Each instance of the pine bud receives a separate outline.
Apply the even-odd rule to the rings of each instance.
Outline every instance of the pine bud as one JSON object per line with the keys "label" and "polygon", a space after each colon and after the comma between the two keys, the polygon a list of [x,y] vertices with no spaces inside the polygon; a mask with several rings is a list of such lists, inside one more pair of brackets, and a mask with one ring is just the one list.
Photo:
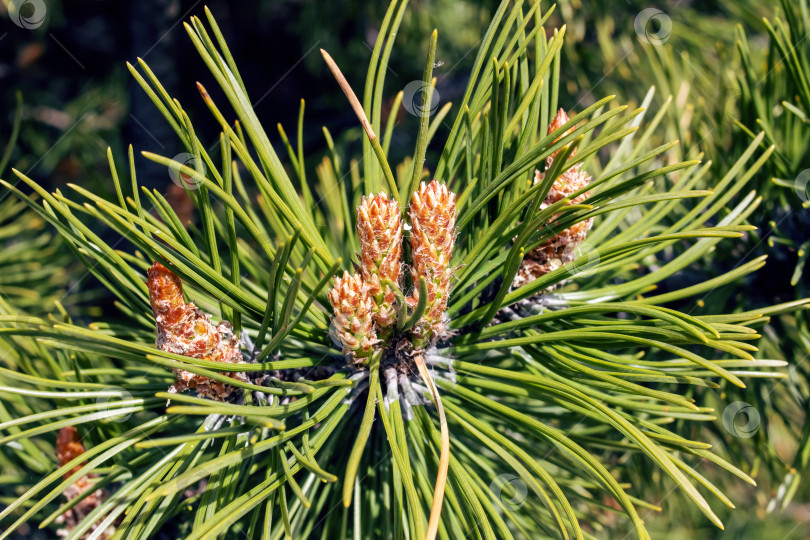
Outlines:
{"label": "pine bud", "polygon": [[360,275],[344,273],[343,277],[336,277],[334,286],[327,295],[335,313],[332,320],[332,334],[334,339],[343,349],[344,354],[360,357],[368,356],[372,352],[372,347],[377,340],[373,325],[374,301],[369,292],[369,288]]}
{"label": "pine bud", "polygon": [[[192,303],[185,304],[181,279],[157,261],[148,271],[148,288],[157,330],[156,346],[161,350],[184,356],[218,362],[231,363],[238,363],[242,361],[239,342],[229,322],[224,321],[216,326],[209,320],[209,316],[201,311]],[[178,380],[170,387],[169,392],[182,392],[190,388],[195,389],[198,395],[221,401],[230,395],[235,387],[183,370],[175,370]],[[233,372],[225,375],[247,383],[247,376],[241,372]]]}
{"label": "pine bud", "polygon": [[412,275],[415,289],[411,302],[418,302],[418,289],[419,277],[426,280],[428,296],[426,309],[420,325],[429,337],[440,335],[444,332],[443,316],[446,309],[450,290],[451,269],[450,262],[455,241],[456,197],[445,185],[434,180],[427,184],[421,183],[418,190],[413,194],[409,209],[412,226],[410,238],[412,251]]}
{"label": "pine bud", "polygon": [[[575,224],[544,242],[526,255],[512,285],[519,287],[567,264],[577,258],[576,250],[586,238],[587,232],[592,227],[592,218]],[[540,208],[544,209],[586,187],[591,177],[581,169],[582,163],[577,163],[559,176],[554,182]],[[561,109],[548,127],[548,135],[570,120],[568,115]],[[580,204],[589,197],[590,193],[586,192],[570,200],[572,204]],[[546,159],[546,171],[550,168],[557,154],[556,151]],[[543,179],[545,174],[536,169],[534,182],[539,184]],[[572,128],[558,137],[555,141],[571,132]],[[551,222],[559,216],[555,215],[548,221]]]}
{"label": "pine bud", "polygon": [[[83,519],[104,502],[108,494],[103,490],[96,490],[83,498],[71,508],[56,518],[55,523],[63,526],[56,532],[58,536],[67,537]],[[55,450],[59,466],[61,467],[83,454],[86,450],[75,426],[65,426],[58,432]],[[94,475],[81,476],[62,492],[68,501],[72,501],[92,488]],[[83,462],[62,475],[63,479],[67,480],[84,466]],[[111,538],[115,532],[115,528],[112,524],[98,537],[104,539]],[[86,536],[94,533],[100,524],[96,523],[91,528]]]}
{"label": "pine bud", "polygon": [[[571,120],[561,107],[557,114],[549,125],[546,133],[549,135],[560,128],[566,123]],[[575,129],[571,127],[552,141],[552,145],[569,134]],[[546,164],[548,169],[559,151],[559,149],[546,158]],[[571,153],[571,158],[576,153],[576,149]]]}
{"label": "pine bud", "polygon": [[[555,131],[559,129],[565,124],[570,121],[570,118],[564,110],[565,109],[560,108],[555,116],[552,120],[548,127],[547,131],[547,135],[551,135]],[[554,139],[554,142],[556,142],[563,137],[569,134],[574,130],[573,126],[567,130],[561,135]]]}
{"label": "pine bud", "polygon": [[[60,468],[85,452],[85,448],[81,441],[78,431],[75,426],[66,426],[61,428],[57,436],[56,447],[56,455]],[[67,479],[78,471],[84,464],[80,464],[75,466],[63,475],[63,479]],[[79,480],[86,480],[82,478]]]}
{"label": "pine bud", "polygon": [[401,252],[402,226],[399,206],[395,200],[390,200],[384,192],[379,194],[363,197],[357,209],[357,230],[361,246],[360,263],[361,275],[375,301],[374,320],[380,329],[391,328],[396,321],[395,297],[394,292],[388,287],[382,288],[381,280],[388,279],[398,284],[401,270]]}

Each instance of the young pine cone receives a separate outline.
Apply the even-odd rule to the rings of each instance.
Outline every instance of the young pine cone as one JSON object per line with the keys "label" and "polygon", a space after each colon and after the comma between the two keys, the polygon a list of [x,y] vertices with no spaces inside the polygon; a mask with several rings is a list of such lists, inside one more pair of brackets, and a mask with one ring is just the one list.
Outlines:
{"label": "young pine cone", "polygon": [[359,358],[367,357],[371,354],[373,345],[377,340],[373,325],[374,301],[370,293],[369,288],[360,275],[344,273],[343,277],[335,277],[335,284],[327,295],[334,312],[331,331],[332,336],[336,343],[342,347],[344,354]]}
{"label": "young pine cone", "polygon": [[[227,363],[238,363],[242,361],[239,342],[229,322],[224,321],[215,326],[209,319],[209,315],[202,312],[192,303],[186,304],[183,297],[182,283],[179,277],[156,261],[148,272],[148,288],[157,330],[156,346],[161,350],[188,357]],[[174,370],[178,380],[170,387],[169,392],[182,392],[190,388],[194,388],[199,396],[221,401],[225,400],[233,390],[232,386],[183,370]],[[241,372],[226,373],[226,375],[237,380],[248,382],[247,376]]]}
{"label": "young pine cone", "polygon": [[401,270],[401,252],[402,226],[399,206],[395,200],[390,200],[384,192],[377,195],[363,197],[357,209],[357,230],[361,246],[360,267],[362,278],[368,288],[369,294],[374,298],[375,308],[373,319],[380,330],[392,328],[396,320],[395,296],[391,288],[381,286],[381,280],[388,279],[398,284]]}
{"label": "young pine cone", "polygon": [[412,226],[410,237],[412,252],[412,274],[414,285],[414,292],[410,302],[415,304],[418,300],[418,286],[420,277],[426,280],[428,296],[426,310],[416,330],[429,340],[433,337],[443,335],[445,330],[443,319],[449,296],[452,271],[450,262],[455,241],[456,197],[445,185],[434,180],[427,184],[421,183],[418,190],[413,194],[409,209]]}
{"label": "young pine cone", "polygon": [[[103,502],[108,494],[102,490],[96,490],[56,519],[55,523],[63,526],[56,532],[59,537],[67,537],[81,521]],[[60,468],[85,452],[85,448],[81,441],[78,431],[74,426],[64,426],[58,433],[56,444],[56,454]],[[83,476],[67,487],[63,494],[69,502],[76,498],[92,488],[91,475]],[[78,464],[63,475],[63,479],[67,480],[85,464]],[[114,526],[110,526],[99,538],[106,539],[111,538],[115,532]],[[94,533],[98,525],[97,523],[86,532],[82,538],[87,538]]]}
{"label": "young pine cone", "polygon": [[[576,251],[585,239],[592,224],[592,218],[575,224],[550,238],[526,255],[512,285],[518,287],[534,280],[575,260],[578,256]],[[541,206],[544,209],[587,186],[591,177],[581,169],[582,163],[578,163],[562,174],[555,180]],[[547,130],[549,134],[558,129],[570,119],[561,108]],[[588,191],[571,200],[571,204],[579,204],[589,197]],[[546,159],[546,171],[550,168],[557,154],[556,151]],[[536,170],[534,183],[543,181],[544,174]],[[573,127],[554,141],[569,133]],[[559,216],[551,216],[550,223]]]}

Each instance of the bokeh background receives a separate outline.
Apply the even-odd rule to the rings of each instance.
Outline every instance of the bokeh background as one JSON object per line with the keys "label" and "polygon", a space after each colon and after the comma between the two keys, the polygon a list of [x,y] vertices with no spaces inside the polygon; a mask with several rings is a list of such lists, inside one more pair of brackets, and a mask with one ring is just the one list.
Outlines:
{"label": "bokeh background", "polygon": [[[218,130],[197,91],[198,80],[213,92],[214,85],[186,35],[182,22],[208,6],[215,14],[228,41],[258,115],[275,144],[282,148],[277,123],[294,134],[301,99],[305,99],[304,148],[312,169],[327,151],[321,128],[327,126],[343,151],[358,149],[362,136],[354,115],[321,58],[319,48],[329,50],[354,88],[362,88],[376,33],[387,5],[383,2],[295,0],[242,1],[210,0],[70,0],[27,0],[21,8],[25,21],[14,20],[7,0],[0,0],[0,157],[0,176],[7,179],[12,165],[53,190],[74,182],[106,196],[113,194],[105,150],[110,146],[119,164],[126,161],[127,144],[134,145],[141,184],[167,192],[173,184],[165,169],[139,157],[142,149],[169,156],[183,151],[167,124],[130,75],[125,64],[144,58],[172,96],[177,96],[206,140],[215,143]],[[747,38],[755,67],[767,70],[768,35],[762,17],[773,17],[781,8],[776,0],[670,0],[651,3],[633,0],[559,0],[548,28],[567,26],[559,103],[568,110],[581,109],[608,94],[617,94],[620,102],[639,105],[652,84],[656,85],[655,106],[672,96],[675,102],[661,132],[679,138],[684,155],[709,158],[720,171],[740,155],[736,150],[748,137],[738,124],[749,120],[741,94],[741,70],[737,43],[741,31]],[[769,472],[757,488],[738,482],[724,488],[739,507],[721,516],[727,531],[717,531],[688,503],[659,492],[664,511],[645,516],[656,538],[810,538],[810,490],[802,482],[792,502],[783,509],[768,509],[797,454],[809,446],[802,438],[805,412],[799,407],[789,415],[765,422],[754,454],[739,454],[744,461],[769,452]],[[460,100],[478,44],[498,3],[493,0],[414,0],[406,12],[391,60],[385,94],[391,98],[421,76],[428,37],[434,27],[440,30],[435,74],[440,105]],[[755,237],[752,249],[770,254],[776,262],[766,273],[713,301],[727,303],[779,303],[807,294],[807,279],[793,279],[800,251]],[[71,293],[63,301],[78,306],[94,294],[94,284],[85,278],[75,279],[67,265],[63,274],[37,277],[56,282]],[[402,108],[392,148],[395,163],[409,153],[418,120]],[[788,240],[801,242],[809,237],[808,209],[783,222]],[[638,32],[639,15],[652,8],[666,16],[653,18],[651,34],[667,38],[654,43]],[[689,269],[696,273],[718,273],[735,264],[733,254],[712,256],[709,267]],[[800,338],[780,353],[801,366],[806,357]],[[810,158],[800,156],[788,165],[792,175],[810,167]],[[783,204],[764,205],[762,223],[767,227]],[[21,119],[15,145],[7,146],[17,114]],[[617,521],[614,539],[628,534],[625,525]],[[26,285],[0,280],[6,291]],[[34,259],[28,277],[34,279],[37,267]],[[40,229],[43,223],[27,222],[25,227]],[[790,392],[787,385],[775,393]]]}

